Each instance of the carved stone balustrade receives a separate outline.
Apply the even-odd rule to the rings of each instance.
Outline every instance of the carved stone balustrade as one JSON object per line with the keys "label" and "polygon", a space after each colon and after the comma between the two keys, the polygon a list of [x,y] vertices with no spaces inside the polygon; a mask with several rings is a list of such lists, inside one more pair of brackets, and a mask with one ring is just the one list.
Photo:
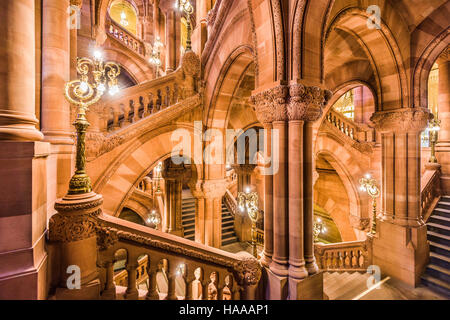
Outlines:
{"label": "carved stone balustrade", "polygon": [[[127,252],[127,256],[125,268],[128,281],[124,281],[124,276],[117,278],[120,284],[128,286],[125,295],[125,299],[138,299],[136,284],[144,277],[141,273],[143,256],[147,257],[147,265],[145,269],[149,280],[149,287],[146,299],[158,299],[155,276],[165,261],[168,286],[167,299],[220,299],[258,299],[257,288],[261,275],[261,267],[258,261],[247,253],[233,254],[226,252],[142,226],[137,225],[111,216],[101,215],[98,220],[99,266],[110,266],[115,260],[115,254],[119,249],[123,249]],[[179,281],[184,280],[186,289],[182,298],[175,291],[175,281]],[[105,277],[101,288],[111,288],[115,286],[109,277]],[[110,297],[110,292],[104,290],[101,294]],[[101,270],[105,275],[108,270]]]}
{"label": "carved stone balustrade", "polygon": [[365,240],[326,244],[319,243],[315,243],[314,250],[317,262],[320,269],[324,271],[335,272],[361,271],[365,272],[372,261],[372,238],[369,237]]}
{"label": "carved stone balustrade", "polygon": [[107,14],[105,30],[106,30],[108,36],[114,39],[134,52],[139,55],[143,57],[147,54],[146,52],[144,43],[139,39],[117,23]]}

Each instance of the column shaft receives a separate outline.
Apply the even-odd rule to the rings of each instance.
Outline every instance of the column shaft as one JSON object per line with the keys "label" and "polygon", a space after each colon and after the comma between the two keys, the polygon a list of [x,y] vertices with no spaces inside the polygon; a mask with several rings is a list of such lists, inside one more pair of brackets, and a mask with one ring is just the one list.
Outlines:
{"label": "column shaft", "polygon": [[303,190],[303,121],[299,120],[293,120],[289,122],[289,156],[288,165],[289,185],[289,266],[289,276],[298,279],[305,278],[308,274],[305,268],[304,251],[304,239]]}
{"label": "column shaft", "polygon": [[287,184],[287,141],[288,137],[287,132],[287,126],[285,121],[275,121],[273,124],[273,128],[278,131],[278,141],[274,141],[275,146],[278,150],[278,157],[279,167],[278,171],[274,173],[273,182],[273,235],[274,247],[272,261],[270,268],[273,273],[280,276],[287,275],[288,251],[288,231]]}
{"label": "column shaft", "polygon": [[0,46],[1,50],[0,55],[0,84],[0,140],[24,140],[33,141],[42,140],[43,136],[36,128],[37,120],[35,114],[35,6],[34,0],[18,0],[16,1],[0,1],[0,8]]}

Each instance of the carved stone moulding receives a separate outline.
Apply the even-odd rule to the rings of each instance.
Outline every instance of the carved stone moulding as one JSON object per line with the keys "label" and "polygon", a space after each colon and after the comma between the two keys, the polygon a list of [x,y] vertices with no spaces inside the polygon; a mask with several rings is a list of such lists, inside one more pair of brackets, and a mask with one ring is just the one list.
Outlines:
{"label": "carved stone moulding", "polygon": [[251,100],[255,107],[256,114],[258,119],[261,123],[270,123],[274,121],[283,121],[287,120],[287,115],[286,104],[288,99],[288,95],[289,89],[286,85],[279,85],[272,88],[263,91],[256,94],[251,97]]}
{"label": "carved stone moulding", "polygon": [[71,195],[67,195],[62,199],[56,201],[55,208],[58,212],[58,213],[52,216],[49,222],[49,237],[51,241],[68,242],[73,242],[89,238],[96,235],[97,227],[97,218],[101,212],[101,206],[103,202],[102,196],[92,192],[87,194]]}
{"label": "carved stone moulding", "polygon": [[423,131],[426,127],[428,123],[433,117],[429,110],[425,108],[402,108],[400,109],[377,112],[373,114],[370,120],[374,123],[377,130],[381,132],[419,132]]}
{"label": "carved stone moulding", "polygon": [[198,180],[189,184],[192,194],[197,198],[218,198],[222,197],[225,193],[227,189],[227,179],[217,179],[215,180]]}

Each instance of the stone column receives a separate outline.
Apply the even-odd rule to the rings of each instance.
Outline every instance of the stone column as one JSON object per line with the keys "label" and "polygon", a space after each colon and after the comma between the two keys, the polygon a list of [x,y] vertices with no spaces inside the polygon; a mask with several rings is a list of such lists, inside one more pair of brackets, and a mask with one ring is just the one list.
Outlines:
{"label": "stone column", "polygon": [[42,140],[43,136],[36,128],[38,121],[35,115],[35,9],[34,0],[19,0],[15,1],[1,1],[0,6],[0,46],[1,50],[0,57],[0,84],[0,140],[18,140],[37,141]]}
{"label": "stone column", "polygon": [[420,146],[420,133],[426,128],[430,115],[427,109],[417,108],[404,108],[390,111],[383,111],[375,113],[371,119],[382,135],[382,161],[383,219],[377,222],[377,235],[374,239],[373,246],[373,264],[379,265],[383,274],[387,274],[413,286],[417,285],[428,259],[428,249],[426,227],[421,217],[420,195],[421,191],[420,186],[421,173],[420,168],[421,159]]}
{"label": "stone column", "polygon": [[192,32],[192,49],[197,55],[201,56],[203,50],[208,37],[207,32],[208,17],[208,13],[211,9],[211,1],[207,0],[196,1],[196,14],[195,12],[196,19],[196,23],[195,28]]}
{"label": "stone column", "polygon": [[438,99],[438,116],[441,121],[441,128],[438,134],[438,142],[436,148],[436,156],[441,167],[442,174],[441,181],[441,187],[444,194],[450,194],[450,47],[448,47],[440,57],[438,60],[439,70]]}
{"label": "stone column", "polygon": [[49,144],[44,142],[35,142],[42,139],[43,135],[36,127],[38,123],[35,114],[35,65],[36,61],[35,34],[35,0],[30,0],[0,1],[0,69],[0,151],[0,180],[4,187],[0,195],[0,299],[47,299],[48,253],[45,245],[46,217],[47,178],[46,180],[47,160],[50,149]]}
{"label": "stone column", "polygon": [[176,60],[177,40],[176,33],[177,19],[175,10],[170,10],[167,12],[166,25],[166,72],[168,73],[173,72],[176,68]]}
{"label": "stone column", "polygon": [[153,3],[153,28],[154,42],[156,39],[156,37],[161,36],[160,33],[159,23],[160,17],[159,6],[160,0],[154,0]]}
{"label": "stone column", "polygon": [[164,168],[162,172],[165,184],[164,202],[165,206],[165,232],[171,233],[179,236],[183,236],[183,232],[181,220],[182,185],[183,180],[186,170],[181,164],[180,166],[174,165],[171,161]]}
{"label": "stone column", "polygon": [[196,199],[195,235],[195,241],[217,248],[221,246],[222,228],[222,198],[226,191],[226,180],[222,179],[217,179],[215,180],[199,180],[196,182],[190,184],[191,191]]}
{"label": "stone column", "polygon": [[295,279],[302,279],[308,276],[305,266],[304,251],[304,186],[303,135],[303,130],[304,124],[303,117],[305,110],[305,104],[301,102],[300,91],[301,87],[293,84],[290,88],[290,100],[288,106],[289,128],[289,147],[288,151],[289,155],[288,165],[289,185],[289,277]]}

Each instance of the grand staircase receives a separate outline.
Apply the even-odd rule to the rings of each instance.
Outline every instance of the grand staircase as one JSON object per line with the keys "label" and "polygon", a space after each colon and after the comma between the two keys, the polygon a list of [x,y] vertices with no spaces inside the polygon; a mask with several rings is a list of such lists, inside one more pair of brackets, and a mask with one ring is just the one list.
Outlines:
{"label": "grand staircase", "polygon": [[194,241],[195,239],[195,209],[196,211],[195,203],[195,199],[189,191],[185,190],[184,189],[182,197],[182,224],[184,232],[184,238]]}
{"label": "grand staircase", "polygon": [[430,262],[422,276],[422,283],[431,289],[450,298],[450,196],[442,196],[440,200],[436,206],[427,222],[427,232],[430,245]]}
{"label": "grand staircase", "polygon": [[[183,191],[182,202],[182,224],[184,231],[184,238],[194,241],[195,239],[195,199],[190,192],[186,190],[187,191]],[[237,242],[237,237],[234,228],[234,218],[225,204],[222,201],[222,246]]]}
{"label": "grand staircase", "polygon": [[234,218],[230,212],[228,208],[222,200],[222,246],[228,245],[237,242],[237,237],[234,228]]}

